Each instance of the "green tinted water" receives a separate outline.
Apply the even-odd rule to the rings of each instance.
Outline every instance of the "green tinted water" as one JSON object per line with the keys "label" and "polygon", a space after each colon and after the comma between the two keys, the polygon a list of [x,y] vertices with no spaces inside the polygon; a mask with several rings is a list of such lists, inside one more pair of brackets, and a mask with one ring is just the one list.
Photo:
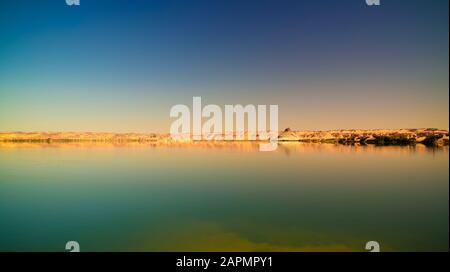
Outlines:
{"label": "green tinted water", "polygon": [[71,240],[79,241],[82,251],[172,251],[364,251],[365,242],[373,240],[380,242],[382,251],[448,251],[449,189],[449,148],[433,149],[422,147],[365,147],[305,144],[281,145],[276,152],[258,152],[258,145],[242,143],[225,145],[202,144],[182,147],[155,147],[144,145],[83,145],[21,144],[0,146],[0,251],[64,251],[65,243]]}

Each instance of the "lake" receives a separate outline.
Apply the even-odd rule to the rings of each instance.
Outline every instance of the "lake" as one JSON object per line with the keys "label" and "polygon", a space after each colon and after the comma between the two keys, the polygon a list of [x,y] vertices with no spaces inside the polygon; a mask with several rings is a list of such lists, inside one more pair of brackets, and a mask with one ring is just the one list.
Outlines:
{"label": "lake", "polygon": [[273,152],[259,152],[257,143],[201,143],[163,146],[145,144],[19,143],[0,143],[0,251],[65,251],[66,241],[78,241],[82,251],[365,251],[364,247],[367,241],[378,241],[382,251],[449,251],[449,147],[433,148],[422,146],[354,146],[327,144],[285,143]]}

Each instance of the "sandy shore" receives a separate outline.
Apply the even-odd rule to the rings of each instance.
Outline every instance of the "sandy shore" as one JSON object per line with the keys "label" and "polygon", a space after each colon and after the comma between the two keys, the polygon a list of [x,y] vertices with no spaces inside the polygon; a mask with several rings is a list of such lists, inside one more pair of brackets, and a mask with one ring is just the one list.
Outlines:
{"label": "sandy shore", "polygon": [[[344,130],[314,131],[295,131],[290,129],[286,129],[279,133],[279,141],[286,142],[321,142],[347,144],[367,144],[390,145],[405,145],[419,143],[427,145],[434,145],[441,146],[448,145],[449,141],[449,135],[447,130],[433,129],[383,129],[361,130],[356,129]],[[171,138],[169,134],[143,133],[105,133],[83,132],[0,132],[0,142],[105,142],[111,142],[115,143],[132,142],[166,143],[180,143]]]}

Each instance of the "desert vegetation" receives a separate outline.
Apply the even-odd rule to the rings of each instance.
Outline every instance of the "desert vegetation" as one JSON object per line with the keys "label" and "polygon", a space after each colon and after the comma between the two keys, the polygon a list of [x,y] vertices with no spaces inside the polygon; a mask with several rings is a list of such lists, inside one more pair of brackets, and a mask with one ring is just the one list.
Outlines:
{"label": "desert vegetation", "polygon": [[361,130],[354,129],[348,130],[313,131],[294,131],[288,128],[279,134],[279,141],[321,142],[327,142],[345,144],[364,144],[387,145],[407,145],[420,144],[436,146],[441,146],[448,145],[449,141],[449,135],[447,130],[442,130],[430,128],[424,129],[383,129]]}
{"label": "desert vegetation", "polygon": [[[442,130],[429,128],[425,129],[384,129],[362,130],[353,129],[347,130],[311,131],[295,131],[288,128],[279,133],[278,141],[283,142],[313,142],[324,143],[372,145],[406,145],[423,144],[429,146],[445,146],[449,144],[449,135],[447,130]],[[140,143],[164,144],[177,143],[181,143],[172,139],[169,134],[145,133],[113,133],[81,132],[0,132],[0,142],[10,142],[19,143],[24,142],[53,143],[76,142],[94,142],[125,143],[129,142]],[[193,141],[189,139],[187,142]]]}

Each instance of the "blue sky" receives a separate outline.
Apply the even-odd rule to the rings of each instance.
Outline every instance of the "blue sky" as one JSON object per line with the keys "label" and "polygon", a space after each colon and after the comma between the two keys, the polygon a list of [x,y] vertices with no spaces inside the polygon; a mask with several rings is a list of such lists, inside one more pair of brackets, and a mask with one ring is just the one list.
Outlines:
{"label": "blue sky", "polygon": [[205,103],[223,104],[280,104],[280,125],[301,129],[424,127],[448,128],[448,1],[404,0],[384,0],[379,7],[368,7],[363,0],[245,1],[169,1],[81,0],[81,6],[67,6],[64,0],[41,1],[21,0],[0,2],[0,131],[72,130],[85,131],[167,131],[170,125],[169,110],[173,104],[190,104],[193,96],[202,96]]}

